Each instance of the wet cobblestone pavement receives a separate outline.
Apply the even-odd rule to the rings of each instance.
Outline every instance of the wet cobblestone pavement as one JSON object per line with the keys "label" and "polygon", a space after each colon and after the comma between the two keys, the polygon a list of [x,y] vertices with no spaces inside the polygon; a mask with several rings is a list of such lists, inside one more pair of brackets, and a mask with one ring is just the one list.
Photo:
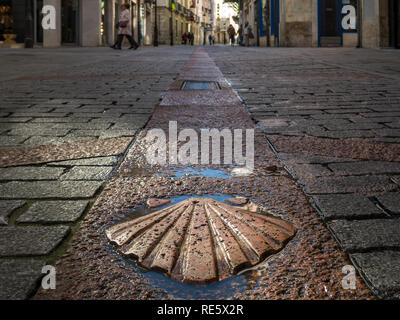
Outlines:
{"label": "wet cobblestone pavement", "polygon": [[[394,51],[331,49],[277,49],[216,47],[212,48],[160,47],[117,53],[103,49],[71,49],[55,50],[54,64],[37,71],[32,64],[48,51],[30,53],[32,60],[31,72],[19,71],[1,81],[0,190],[0,242],[1,298],[70,299],[143,299],[166,298],[189,299],[203,298],[252,299],[374,299],[374,293],[381,297],[398,297],[400,290],[398,249],[400,245],[399,204],[399,185],[398,132],[400,94],[397,82],[400,75],[395,69],[399,53]],[[163,198],[181,202],[188,196],[214,196],[218,200],[234,196],[243,196],[295,226],[297,233],[283,250],[255,267],[223,281],[206,286],[194,286],[169,279],[154,271],[143,270],[134,260],[121,257],[106,237],[106,230],[116,223],[137,215],[149,198]],[[199,131],[203,128],[255,129],[255,172],[241,177],[233,175],[234,165],[195,167],[188,171],[207,174],[178,174],[189,170],[183,166],[151,167],[144,158],[146,132],[154,127],[168,131],[169,121],[178,121],[178,129],[189,128]],[[54,264],[57,271],[57,289],[49,291],[38,288],[43,264]],[[342,268],[352,262],[364,279],[357,275],[355,291],[342,289]],[[219,82],[219,88],[212,90],[179,90],[186,80]],[[354,58],[360,55],[372,64],[367,68]],[[69,60],[72,64],[66,68],[64,62]],[[6,60],[12,57],[0,52]],[[81,52],[79,61],[73,55]],[[386,64],[394,66],[386,72]],[[337,55],[345,58],[338,63]]]}

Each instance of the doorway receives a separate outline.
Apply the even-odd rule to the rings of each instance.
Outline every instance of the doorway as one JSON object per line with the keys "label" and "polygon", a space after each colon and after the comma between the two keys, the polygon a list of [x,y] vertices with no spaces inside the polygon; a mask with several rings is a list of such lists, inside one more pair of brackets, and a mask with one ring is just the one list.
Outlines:
{"label": "doorway", "polygon": [[324,10],[323,15],[324,13],[324,21],[322,33],[323,36],[339,36],[338,25],[338,5],[336,0],[325,0]]}
{"label": "doorway", "polygon": [[319,46],[324,47],[338,47],[342,45],[342,36],[341,31],[340,22],[341,0],[318,0],[318,8],[319,13],[318,17],[319,23],[318,22],[319,28]]}
{"label": "doorway", "polygon": [[79,44],[79,0],[62,0],[61,7],[61,14],[62,36],[62,44]]}
{"label": "doorway", "polygon": [[391,47],[400,48],[400,4],[398,0],[390,0],[389,3],[389,31],[390,29],[389,39],[390,45]]}
{"label": "doorway", "polygon": [[34,3],[34,21],[35,31],[35,35],[34,39],[35,43],[43,43],[43,29],[41,23],[41,22],[43,18],[42,10],[43,6],[43,0],[36,0]]}

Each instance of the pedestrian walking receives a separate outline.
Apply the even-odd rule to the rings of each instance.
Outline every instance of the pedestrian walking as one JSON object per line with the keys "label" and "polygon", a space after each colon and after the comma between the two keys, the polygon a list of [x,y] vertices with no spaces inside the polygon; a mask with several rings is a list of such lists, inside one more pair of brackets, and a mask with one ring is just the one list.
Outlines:
{"label": "pedestrian walking", "polygon": [[243,29],[241,24],[238,31],[239,38],[238,36],[238,43],[241,47],[243,44]]}
{"label": "pedestrian walking", "polygon": [[208,36],[210,47],[212,44],[212,36],[210,33],[209,38]]}
{"label": "pedestrian walking", "polygon": [[231,43],[231,46],[234,46],[235,42],[235,38],[236,32],[233,26],[230,24],[227,30]]}
{"label": "pedestrian walking", "polygon": [[121,50],[122,43],[124,36],[127,38],[130,43],[131,47],[128,49],[134,49],[136,50],[139,46],[133,38],[132,35],[131,21],[130,8],[130,4],[123,4],[121,7],[122,12],[121,13],[118,22],[116,26],[118,29],[118,33],[117,40],[115,44],[111,46],[111,48]]}
{"label": "pedestrian walking", "polygon": [[185,32],[182,36],[182,44],[186,45],[188,40],[188,34]]}
{"label": "pedestrian walking", "polygon": [[194,33],[189,33],[189,41],[190,45],[192,45],[193,47],[194,43]]}

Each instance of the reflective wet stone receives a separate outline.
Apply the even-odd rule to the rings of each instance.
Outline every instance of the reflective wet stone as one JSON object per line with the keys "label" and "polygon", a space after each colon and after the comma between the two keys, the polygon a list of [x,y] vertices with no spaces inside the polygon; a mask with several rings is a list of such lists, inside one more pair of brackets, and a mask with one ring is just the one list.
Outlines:
{"label": "reflective wet stone", "polygon": [[173,201],[166,199],[161,199],[151,198],[147,200],[147,204],[148,208],[155,208],[170,204]]}
{"label": "reflective wet stone", "polygon": [[226,203],[237,206],[241,206],[246,205],[249,201],[249,199],[242,197],[237,197],[233,198],[230,198],[225,200]]}

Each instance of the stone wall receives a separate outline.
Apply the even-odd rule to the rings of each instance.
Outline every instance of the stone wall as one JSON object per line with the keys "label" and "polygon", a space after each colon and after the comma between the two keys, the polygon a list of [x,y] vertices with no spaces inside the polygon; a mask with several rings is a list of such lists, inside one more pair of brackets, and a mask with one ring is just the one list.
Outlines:
{"label": "stone wall", "polygon": [[380,42],[379,39],[380,32],[379,13],[379,0],[362,0],[362,46],[366,48],[370,48],[379,47]]}
{"label": "stone wall", "polygon": [[379,46],[382,47],[388,47],[390,44],[390,40],[389,19],[389,0],[381,0],[380,3],[379,10],[380,10],[379,14],[380,18],[379,22],[380,26],[379,25],[380,31],[380,42]]}
{"label": "stone wall", "polygon": [[43,30],[43,47],[59,47],[61,44],[61,0],[44,0],[42,5],[51,5],[55,7],[56,13],[56,29],[54,30]]}
{"label": "stone wall", "polygon": [[294,46],[298,47],[305,46],[312,46],[313,42],[313,0],[285,0],[283,6],[281,6],[281,33],[280,46]]}
{"label": "stone wall", "polygon": [[85,0],[80,2],[81,3],[80,10],[81,33],[80,40],[82,46],[99,46],[101,43],[100,25],[101,23],[101,0]]}

